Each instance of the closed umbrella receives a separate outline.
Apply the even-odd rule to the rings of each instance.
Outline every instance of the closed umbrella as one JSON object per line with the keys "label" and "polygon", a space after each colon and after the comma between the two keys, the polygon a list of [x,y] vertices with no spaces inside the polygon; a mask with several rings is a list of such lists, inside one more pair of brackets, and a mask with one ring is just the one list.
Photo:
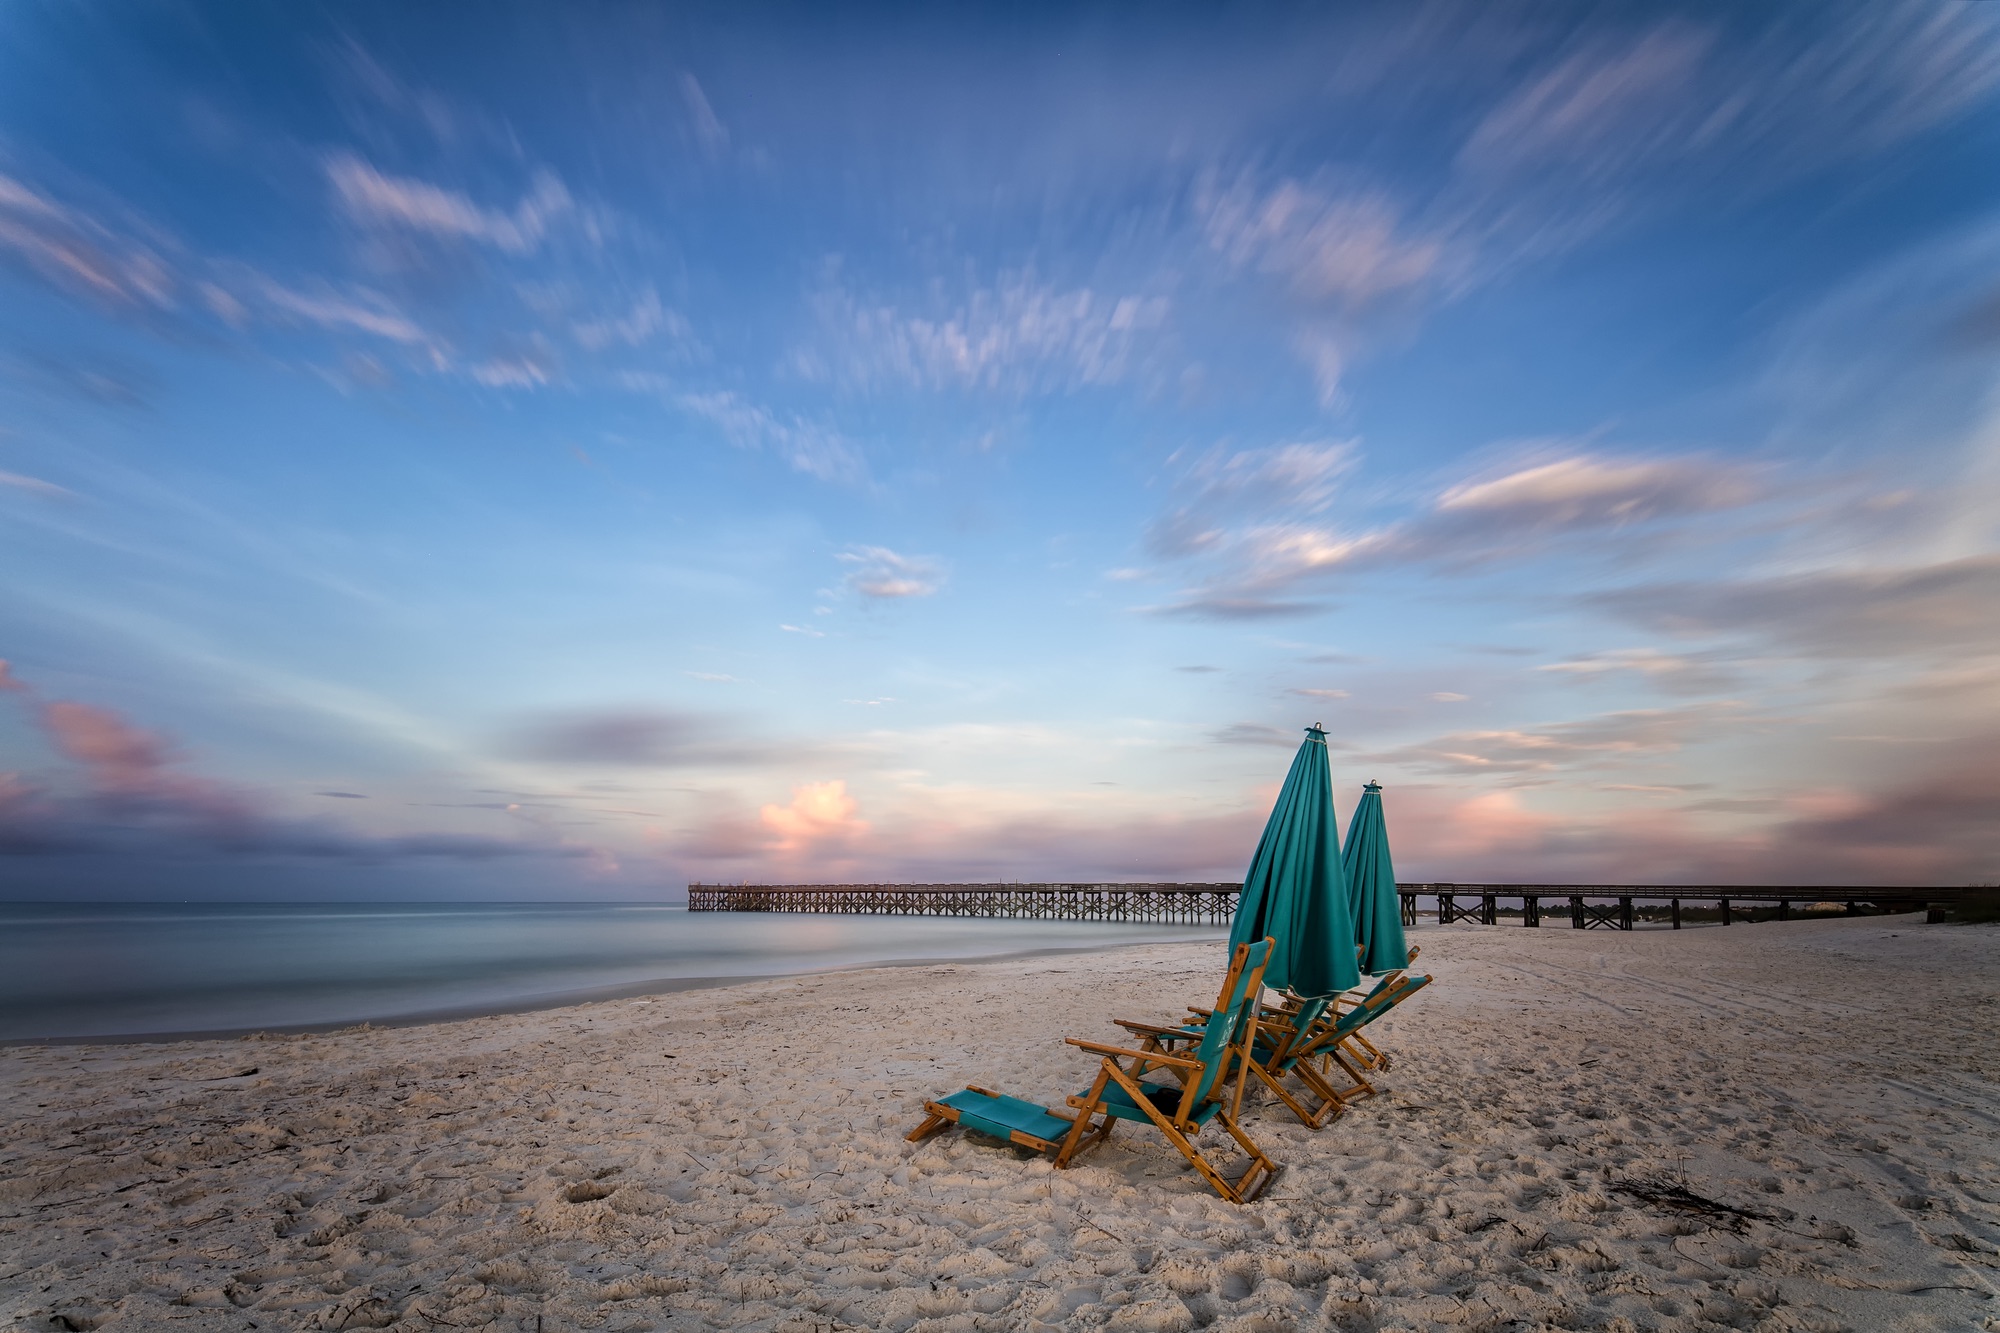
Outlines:
{"label": "closed umbrella", "polygon": [[1325,732],[1317,725],[1307,731],[1261,837],[1244,882],[1230,937],[1230,948],[1271,936],[1276,942],[1264,977],[1265,985],[1306,999],[1332,996],[1359,984],[1354,928],[1339,851],[1337,821],[1332,801]]}
{"label": "closed umbrella", "polygon": [[1380,783],[1369,781],[1351,819],[1342,856],[1357,944],[1362,952],[1361,970],[1374,975],[1407,967],[1408,959],[1400,903],[1383,813]]}

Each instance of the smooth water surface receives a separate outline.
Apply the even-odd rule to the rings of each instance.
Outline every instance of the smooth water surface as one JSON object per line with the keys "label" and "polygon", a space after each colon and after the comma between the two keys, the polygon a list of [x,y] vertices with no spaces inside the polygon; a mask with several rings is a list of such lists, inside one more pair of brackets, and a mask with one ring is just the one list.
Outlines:
{"label": "smooth water surface", "polygon": [[1090,949],[1125,943],[1223,939],[1223,928],[1025,920],[688,912],[680,906],[591,904],[0,904],[0,1040],[219,1031],[340,1023],[527,1006],[614,988],[640,989],[702,979],[789,974],[904,960],[987,957],[1049,949]]}

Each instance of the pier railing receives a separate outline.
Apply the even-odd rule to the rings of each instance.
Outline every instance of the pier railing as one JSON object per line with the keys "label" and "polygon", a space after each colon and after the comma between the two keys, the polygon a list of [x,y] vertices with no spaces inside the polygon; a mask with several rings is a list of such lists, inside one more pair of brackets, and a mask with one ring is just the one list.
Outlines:
{"label": "pier railing", "polygon": [[689,911],[779,912],[912,915],[1225,924],[1233,917],[1240,884],[1182,884],[1018,883],[1010,884],[689,885]]}
{"label": "pier railing", "polygon": [[1680,929],[1687,910],[1713,911],[1725,926],[1761,907],[1774,909],[1775,919],[1790,919],[1794,906],[1811,909],[1824,904],[1848,913],[1929,911],[1935,918],[1958,899],[1961,889],[1931,886],[1556,885],[1431,883],[1398,885],[1405,924],[1416,924],[1419,897],[1432,897],[1436,919],[1441,925],[1459,921],[1497,925],[1506,902],[1518,903],[1519,925],[1539,926],[1545,914],[1567,915],[1574,929],[1602,927],[1631,930],[1641,918],[1663,914],[1674,929]]}
{"label": "pier railing", "polygon": [[[962,884],[688,885],[689,911],[920,915],[1205,924],[1226,924],[1232,918],[1241,886],[1234,883],[1104,883]],[[1593,885],[1413,883],[1398,885],[1405,924],[1417,923],[1421,899],[1431,899],[1436,921],[1498,925],[1503,914],[1526,926],[1540,926],[1544,915],[1567,916],[1572,928],[1634,929],[1640,921],[1661,918],[1679,930],[1686,915],[1707,919],[1711,912],[1726,926],[1762,907],[1784,920],[1797,908],[1829,905],[1848,913],[1930,910],[1935,917],[1959,897],[1959,889],[1936,887]]]}

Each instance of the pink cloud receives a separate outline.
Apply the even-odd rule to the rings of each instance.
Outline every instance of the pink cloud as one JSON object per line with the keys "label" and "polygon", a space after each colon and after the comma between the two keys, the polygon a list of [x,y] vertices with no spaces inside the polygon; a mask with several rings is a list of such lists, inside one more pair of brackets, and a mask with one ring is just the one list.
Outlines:
{"label": "pink cloud", "polygon": [[761,808],[760,817],[765,827],[779,836],[779,850],[792,850],[828,841],[844,841],[866,832],[869,824],[856,818],[859,802],[846,791],[845,781],[836,780],[822,783],[801,785],[794,788],[792,802],[784,806],[769,804]]}
{"label": "pink cloud", "polygon": [[111,711],[82,704],[58,701],[44,706],[41,720],[61,752],[85,766],[98,788],[114,792],[143,791],[161,784],[168,754],[164,741],[125,722]]}
{"label": "pink cloud", "polygon": [[53,701],[40,708],[40,721],[59,751],[84,767],[96,795],[114,803],[150,808],[157,812],[216,827],[248,826],[257,819],[249,801],[242,795],[218,783],[174,770],[172,748],[164,738],[135,726],[112,710],[68,701]]}
{"label": "pink cloud", "polygon": [[11,664],[5,659],[0,659],[0,692],[26,692],[29,688],[25,683],[12,674]]}

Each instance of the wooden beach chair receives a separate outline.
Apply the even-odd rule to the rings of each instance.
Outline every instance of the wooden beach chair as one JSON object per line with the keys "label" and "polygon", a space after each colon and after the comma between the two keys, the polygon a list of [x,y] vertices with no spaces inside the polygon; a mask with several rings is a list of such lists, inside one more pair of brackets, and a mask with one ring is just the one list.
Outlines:
{"label": "wooden beach chair", "polygon": [[[1377,1092],[1365,1073],[1371,1068],[1354,1044],[1361,1030],[1431,981],[1426,975],[1412,978],[1398,974],[1346,1009],[1339,1011],[1329,999],[1307,1000],[1259,1023],[1248,1072],[1310,1128],[1317,1129],[1340,1115],[1348,1102]],[[1200,1035],[1196,1026],[1168,1027],[1123,1023],[1152,1048],[1175,1050]]]}
{"label": "wooden beach chair", "polygon": [[[1385,1072],[1390,1068],[1390,1056],[1373,1045],[1365,1034],[1357,1030],[1349,1039],[1349,1050],[1365,1068]],[[1413,965],[1421,951],[1421,946],[1411,946],[1408,951],[1406,967],[1383,975],[1371,993],[1378,993],[1402,979],[1408,965]],[[1366,1002],[1362,999],[1345,999],[1341,1002],[1348,1007]]]}
{"label": "wooden beach chair", "polygon": [[[1256,1038],[1258,1003],[1272,939],[1237,947],[1214,1011],[1182,1052],[1170,1051],[1154,1040],[1135,1050],[1071,1037],[1068,1043],[1103,1057],[1096,1080],[1087,1092],[1066,1100],[1080,1115],[1056,1162],[1065,1166],[1076,1154],[1109,1138],[1119,1120],[1150,1124],[1166,1138],[1222,1197],[1237,1204],[1255,1201],[1282,1171],[1240,1127],[1238,1116]],[[1210,1121],[1217,1121],[1249,1160],[1236,1176],[1226,1176],[1195,1141]],[[1095,1129],[1086,1127],[1091,1116],[1105,1117]],[[1148,1076],[1165,1071],[1173,1083]]]}
{"label": "wooden beach chair", "polygon": [[[1296,1047],[1282,1070],[1272,1069],[1273,1075],[1292,1074],[1324,1099],[1337,1100],[1341,1106],[1359,1098],[1376,1095],[1378,1090],[1366,1075],[1387,1065],[1371,1065],[1358,1046],[1362,1029],[1379,1019],[1432,981],[1431,976],[1402,974],[1377,986],[1367,997],[1319,1026],[1313,1035]],[[1335,1083],[1336,1070],[1345,1075],[1345,1083]],[[1317,1110],[1322,1116],[1329,1108],[1324,1103]]]}
{"label": "wooden beach chair", "polygon": [[[926,1118],[906,1138],[918,1142],[955,1123],[1055,1155],[1055,1167],[1067,1168],[1079,1153],[1108,1139],[1120,1120],[1148,1123],[1158,1130],[1226,1200],[1240,1204],[1255,1200],[1281,1171],[1242,1130],[1236,1119],[1256,1031],[1256,1002],[1272,943],[1269,939],[1236,949],[1212,1018],[1187,1042],[1188,1050],[1133,1049],[1069,1037],[1069,1044],[1102,1057],[1097,1078],[1088,1090],[1066,1100],[1072,1116],[976,1086],[925,1104]],[[1195,1142],[1202,1129],[1217,1120],[1250,1161],[1236,1176],[1226,1176]]]}
{"label": "wooden beach chair", "polygon": [[[1305,1025],[1309,1027],[1319,1022],[1331,1022],[1340,1012],[1359,1005],[1380,994],[1402,979],[1408,965],[1413,965],[1421,951],[1421,946],[1410,946],[1405,967],[1382,975],[1368,993],[1360,994],[1349,993],[1336,997],[1331,1007],[1323,1002],[1302,1002],[1288,998],[1278,1004],[1261,1006],[1259,1013],[1260,1026],[1297,1026],[1297,1015],[1308,1005],[1313,1006],[1306,1016]],[[1369,1068],[1387,1070],[1390,1058],[1371,1044],[1356,1030],[1350,1052]],[[1195,1021],[1180,1030],[1191,1031],[1198,1028],[1211,1011],[1198,1006],[1189,1006],[1189,1012]],[[1138,1033],[1166,1032],[1174,1029],[1144,1024],[1120,1023]]]}

